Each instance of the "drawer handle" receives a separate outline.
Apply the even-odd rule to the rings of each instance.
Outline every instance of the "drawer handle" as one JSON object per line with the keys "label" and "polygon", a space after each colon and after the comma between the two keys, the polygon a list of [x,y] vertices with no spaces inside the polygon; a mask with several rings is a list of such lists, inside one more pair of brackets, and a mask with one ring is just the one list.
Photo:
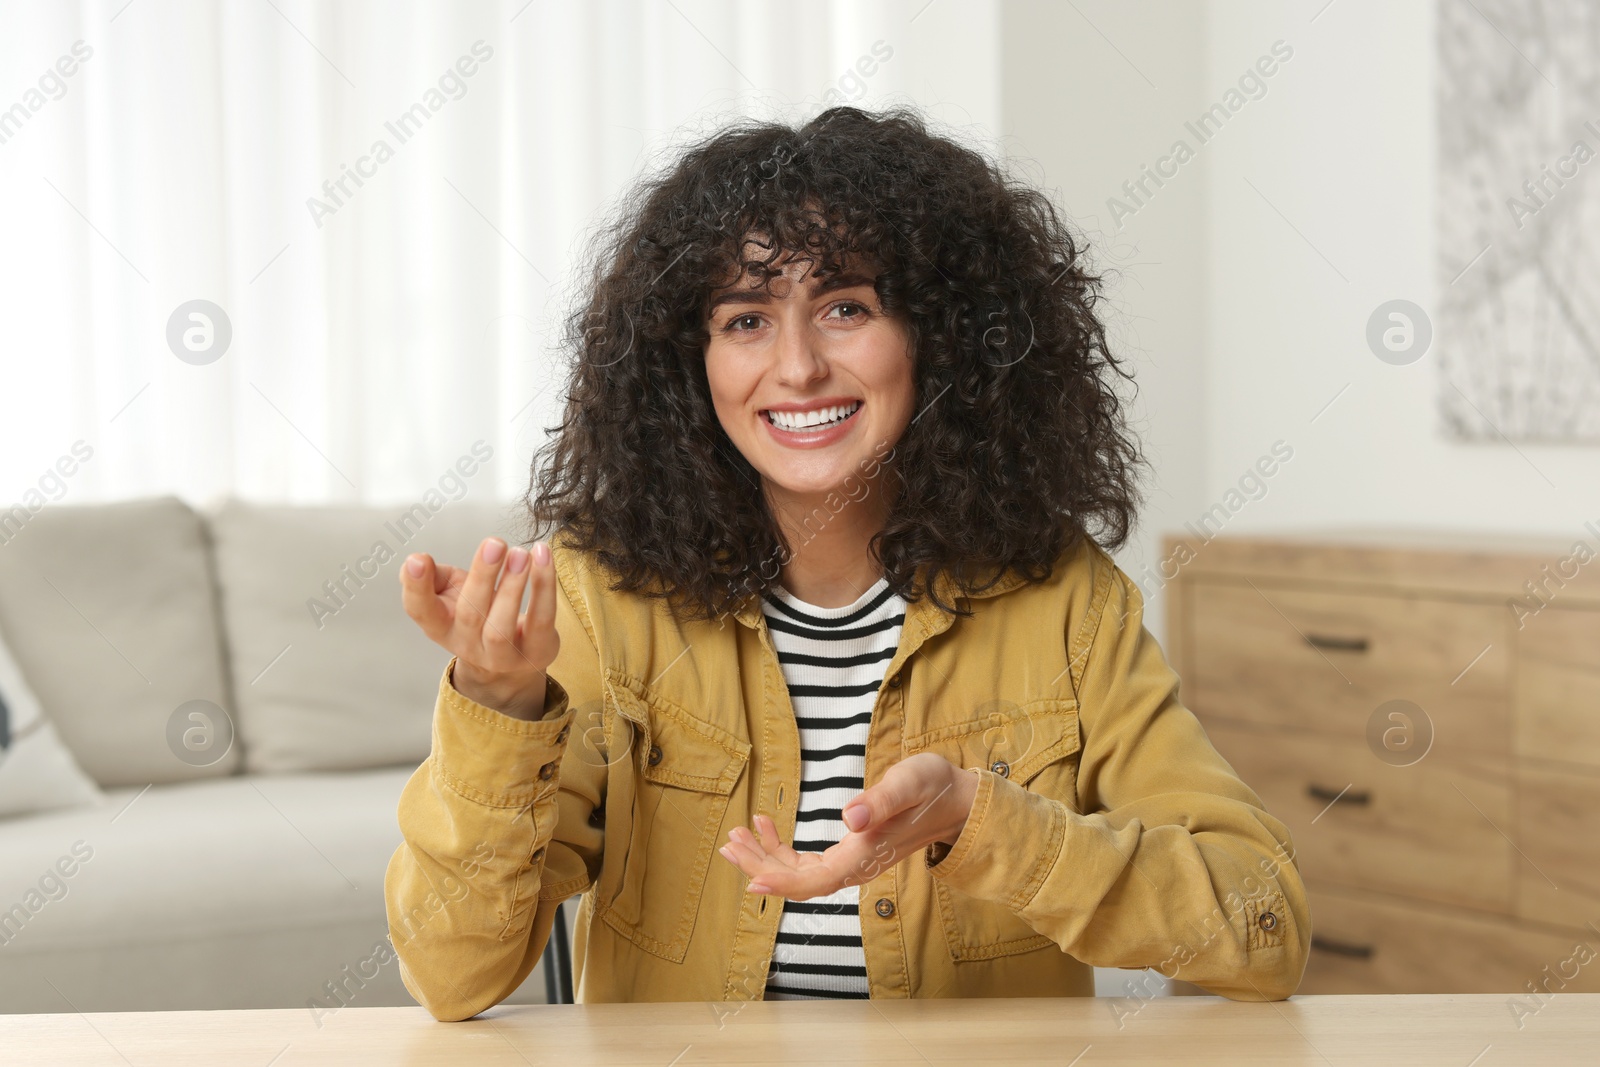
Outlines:
{"label": "drawer handle", "polygon": [[1311,948],[1314,950],[1355,959],[1370,959],[1374,953],[1374,948],[1369,945],[1360,945],[1332,940],[1314,935],[1311,939]]}
{"label": "drawer handle", "polygon": [[1365,806],[1371,803],[1371,794],[1367,791],[1355,791],[1348,787],[1343,790],[1337,790],[1313,783],[1307,785],[1307,794],[1312,798],[1332,804],[1335,800],[1340,800],[1356,806]]}
{"label": "drawer handle", "polygon": [[1308,633],[1303,636],[1306,643],[1316,649],[1323,650],[1349,652],[1366,652],[1369,647],[1368,639],[1364,637],[1343,637]]}

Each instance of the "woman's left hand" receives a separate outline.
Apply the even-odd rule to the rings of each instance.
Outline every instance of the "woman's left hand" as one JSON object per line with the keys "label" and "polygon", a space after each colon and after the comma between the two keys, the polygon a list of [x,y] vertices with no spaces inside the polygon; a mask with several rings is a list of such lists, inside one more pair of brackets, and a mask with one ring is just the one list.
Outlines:
{"label": "woman's left hand", "polygon": [[751,879],[748,890],[799,900],[830,894],[846,886],[864,883],[935,841],[954,844],[966,822],[979,784],[978,777],[934,753],[919,753],[890,766],[880,781],[848,801],[841,812],[848,831],[840,842],[821,852],[798,852],[778,838],[774,822],[766,815],[755,815],[755,832],[740,826],[729,831],[729,842],[718,851]]}

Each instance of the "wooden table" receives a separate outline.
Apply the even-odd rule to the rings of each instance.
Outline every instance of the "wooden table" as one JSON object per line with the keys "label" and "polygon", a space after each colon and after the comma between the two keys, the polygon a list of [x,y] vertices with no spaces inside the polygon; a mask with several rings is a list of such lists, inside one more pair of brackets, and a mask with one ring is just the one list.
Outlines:
{"label": "wooden table", "polygon": [[346,1008],[315,1021],[308,1010],[277,1010],[0,1016],[0,1065],[101,1065],[248,1065],[252,1067],[376,1064],[524,1067],[529,1064],[678,1067],[700,1064],[1048,1064],[1061,1065],[1144,1064],[1174,1067],[1196,1064],[1427,1065],[1478,1067],[1600,1063],[1600,994],[1556,994],[1519,1023],[1503,995],[1307,996],[1274,1003],[1238,1003],[1214,997],[796,1002],[501,1006],[467,1023],[437,1023],[420,1008]]}

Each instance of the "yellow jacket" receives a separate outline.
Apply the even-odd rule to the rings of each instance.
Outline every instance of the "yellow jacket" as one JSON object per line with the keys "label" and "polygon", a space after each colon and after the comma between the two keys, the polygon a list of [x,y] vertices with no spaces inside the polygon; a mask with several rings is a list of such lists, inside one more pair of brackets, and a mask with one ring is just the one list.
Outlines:
{"label": "yellow jacket", "polygon": [[[860,888],[861,932],[873,998],[1093,995],[1092,967],[1152,968],[1237,1000],[1286,998],[1302,977],[1312,928],[1289,833],[1219,755],[1178,697],[1179,681],[1143,622],[1140,591],[1100,548],[1085,542],[1064,554],[1048,582],[1030,586],[1014,575],[968,602],[974,616],[958,620],[924,600],[911,605],[872,715],[864,779],[871,785],[898,759],[929,749],[977,772],[981,782],[966,827],[948,852],[936,845],[885,869]],[[593,559],[557,542],[559,657],[550,667],[546,715],[535,723],[514,719],[457,694],[447,666],[436,701],[431,754],[405,785],[397,813],[403,838],[385,874],[389,929],[407,989],[439,1020],[464,1020],[501,1001],[528,977],[547,943],[557,903],[582,892],[573,951],[579,1001],[761,1000],[784,899],[745,893],[745,876],[716,853],[731,828],[764,811],[791,840],[800,779],[800,744],[789,696],[757,596],[722,621],[679,623],[659,600],[612,592]]]}

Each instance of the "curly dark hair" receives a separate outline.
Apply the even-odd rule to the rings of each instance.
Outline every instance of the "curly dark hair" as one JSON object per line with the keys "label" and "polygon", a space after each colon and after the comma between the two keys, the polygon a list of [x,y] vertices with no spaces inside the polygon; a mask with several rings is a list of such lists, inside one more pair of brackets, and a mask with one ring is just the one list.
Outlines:
{"label": "curly dark hair", "polygon": [[[679,617],[715,618],[777,581],[777,562],[793,551],[766,505],[758,474],[727,436],[715,414],[704,363],[710,295],[748,273],[765,286],[786,254],[810,259],[820,274],[852,261],[872,263],[882,309],[907,323],[913,347],[916,417],[885,462],[892,507],[870,547],[893,590],[912,601],[928,594],[944,612],[971,614],[934,596],[936,575],[947,572],[961,595],[983,590],[1012,569],[1033,583],[1047,579],[1060,555],[1086,537],[1113,549],[1129,537],[1139,499],[1136,475],[1145,462],[1127,425],[1114,378],[1132,376],[1108,350],[1104,327],[1095,312],[1103,277],[1087,270],[1086,253],[1048,199],[980,154],[932,132],[918,112],[903,107],[875,114],[837,106],[798,127],[743,120],[697,142],[660,173],[640,180],[590,245],[592,287],[565,323],[564,346],[573,359],[563,420],[535,458],[526,503],[536,539],[548,528],[613,572],[613,589],[666,598]],[[751,234],[768,254],[747,260]]]}

